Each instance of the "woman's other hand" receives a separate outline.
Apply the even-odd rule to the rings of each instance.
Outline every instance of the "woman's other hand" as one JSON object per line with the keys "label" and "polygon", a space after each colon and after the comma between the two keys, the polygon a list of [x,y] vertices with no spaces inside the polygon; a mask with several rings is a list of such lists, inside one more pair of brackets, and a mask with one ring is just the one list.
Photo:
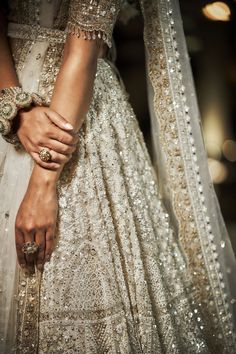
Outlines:
{"label": "woman's other hand", "polygon": [[[20,111],[18,117],[17,126],[17,134],[19,139],[27,152],[30,154],[37,164],[44,168],[52,170],[58,170],[62,164],[64,165],[71,157],[72,154],[75,150],[78,139],[78,135],[74,133],[73,126],[69,123],[61,116],[51,109],[46,107],[34,107],[28,111]],[[48,149],[52,157],[51,162],[43,162],[39,157],[39,151],[44,148]]]}
{"label": "woman's other hand", "polygon": [[[46,261],[49,261],[53,250],[54,242],[54,238],[58,208],[58,203],[56,189],[56,185],[53,181],[49,183],[42,180],[37,183],[35,179],[31,179],[27,191],[18,211],[15,227],[16,246],[18,261],[21,267],[33,273],[36,265],[38,270],[42,271]],[[30,255],[25,255],[22,251],[23,244],[27,242],[32,242],[35,241],[38,246],[38,252]]]}

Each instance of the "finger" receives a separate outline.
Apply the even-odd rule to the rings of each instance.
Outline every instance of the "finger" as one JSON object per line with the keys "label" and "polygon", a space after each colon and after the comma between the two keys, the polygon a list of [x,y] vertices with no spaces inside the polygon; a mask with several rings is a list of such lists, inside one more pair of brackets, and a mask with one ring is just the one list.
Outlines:
{"label": "finger", "polygon": [[37,145],[33,143],[30,141],[28,141],[27,145],[25,147],[26,151],[30,154],[32,154],[32,152],[37,152],[38,150],[38,149]]}
{"label": "finger", "polygon": [[[34,270],[35,258],[35,254],[27,254],[25,255],[27,266],[32,273]],[[34,240],[34,231],[25,231],[24,234],[24,241],[25,243],[29,242],[33,242]]]}
{"label": "finger", "polygon": [[29,154],[30,151],[34,151],[35,149],[34,143],[33,145],[31,141],[28,137],[24,136],[24,137],[21,138],[23,139],[19,139],[21,143],[25,149]]}
{"label": "finger", "polygon": [[42,167],[46,169],[56,171],[61,167],[59,163],[53,162],[43,162],[39,157],[38,153],[31,153],[31,155],[35,162]]}
{"label": "finger", "polygon": [[66,153],[62,153],[62,154],[55,151],[54,150],[50,151],[52,158],[50,162],[46,162],[42,161],[39,157],[39,151],[49,146],[39,147],[41,148],[36,148],[32,146],[28,147],[27,151],[35,161],[39,165],[44,168],[55,170],[59,169],[60,165],[65,163],[69,161],[72,155],[76,148],[76,146],[70,146],[63,144],[61,144],[65,147],[64,150],[66,150]]}
{"label": "finger", "polygon": [[73,127],[66,119],[57,113],[51,110],[48,110],[45,112],[47,116],[51,121],[53,123],[61,129],[64,129],[69,131],[73,131],[74,128]]}
{"label": "finger", "polygon": [[78,138],[76,142],[76,143],[71,145],[65,144],[62,143],[56,140],[52,139],[50,139],[44,146],[52,150],[61,154],[62,154],[66,155],[71,154],[76,150],[76,146],[78,141]]}
{"label": "finger", "polygon": [[26,268],[26,261],[24,253],[23,254],[22,249],[24,242],[24,236],[22,232],[17,228],[15,230],[15,235],[16,249],[18,262],[21,268]]}
{"label": "finger", "polygon": [[38,247],[38,251],[36,259],[36,266],[38,270],[43,271],[43,268],[45,260],[45,253],[46,237],[45,230],[43,231],[37,231],[35,237],[35,241],[39,248]]}
{"label": "finger", "polygon": [[52,155],[51,161],[55,163],[64,164],[69,161],[72,155],[66,155],[60,154],[54,151],[50,151],[51,157]]}
{"label": "finger", "polygon": [[53,251],[54,243],[54,232],[56,231],[52,230],[48,230],[46,233],[46,239],[45,256],[45,261],[49,262]]}
{"label": "finger", "polygon": [[72,145],[78,140],[78,136],[75,136],[68,132],[62,130],[56,126],[52,126],[51,130],[50,128],[49,136],[50,138],[56,140],[60,142],[68,145]]}

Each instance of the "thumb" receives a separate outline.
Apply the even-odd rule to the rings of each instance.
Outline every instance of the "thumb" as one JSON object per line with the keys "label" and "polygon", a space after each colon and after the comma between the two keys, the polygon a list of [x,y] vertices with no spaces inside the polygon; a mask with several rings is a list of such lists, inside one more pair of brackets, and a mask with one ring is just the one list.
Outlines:
{"label": "thumb", "polygon": [[67,120],[57,113],[51,110],[48,110],[45,112],[47,116],[51,121],[53,123],[60,128],[64,130],[65,130],[73,131],[74,128],[73,127]]}

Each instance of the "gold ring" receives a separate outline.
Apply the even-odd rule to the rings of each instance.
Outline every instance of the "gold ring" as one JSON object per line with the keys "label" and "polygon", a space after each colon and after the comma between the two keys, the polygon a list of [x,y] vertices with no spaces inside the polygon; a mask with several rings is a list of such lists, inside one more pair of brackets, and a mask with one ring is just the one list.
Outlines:
{"label": "gold ring", "polygon": [[26,254],[27,255],[36,253],[38,250],[38,246],[35,241],[31,241],[33,242],[27,242],[23,244],[22,248],[22,252]]}
{"label": "gold ring", "polygon": [[39,158],[42,160],[40,161],[47,162],[51,161],[52,157],[51,153],[46,149],[41,149],[43,150],[40,150],[39,154]]}

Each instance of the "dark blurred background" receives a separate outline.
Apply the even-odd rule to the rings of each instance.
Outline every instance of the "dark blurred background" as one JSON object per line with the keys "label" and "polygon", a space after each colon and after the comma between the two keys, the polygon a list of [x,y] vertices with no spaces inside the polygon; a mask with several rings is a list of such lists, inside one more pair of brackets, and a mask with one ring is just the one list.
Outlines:
{"label": "dark blurred background", "polygon": [[[203,126],[205,144],[209,158],[209,168],[219,200],[221,209],[236,253],[236,118],[236,0],[220,2],[197,0],[199,1],[180,0],[180,5],[183,18],[184,29],[192,67]],[[142,37],[143,24],[140,14],[130,20],[127,25],[119,23],[115,30],[115,38],[117,49],[117,65],[119,69],[127,90],[130,95],[130,101],[135,111],[145,138],[148,148],[150,148],[150,125],[148,112],[144,66],[144,51]]]}

